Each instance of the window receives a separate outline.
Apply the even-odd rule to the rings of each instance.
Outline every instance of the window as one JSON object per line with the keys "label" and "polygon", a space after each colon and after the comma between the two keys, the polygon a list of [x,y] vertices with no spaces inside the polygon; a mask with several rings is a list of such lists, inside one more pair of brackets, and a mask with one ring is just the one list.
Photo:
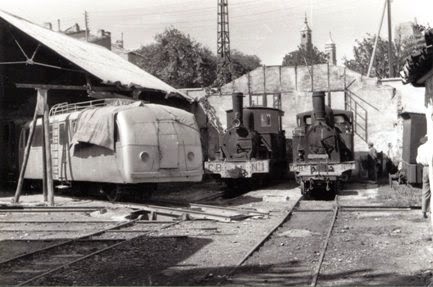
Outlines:
{"label": "window", "polygon": [[263,106],[263,95],[252,95],[251,98],[251,106]]}
{"label": "window", "polygon": [[273,108],[280,109],[280,110],[282,109],[281,98],[281,94],[274,94],[273,97]]}
{"label": "window", "polygon": [[271,127],[272,125],[271,118],[271,114],[267,113],[263,113],[262,115],[261,113],[261,126],[264,127]]}
{"label": "window", "polygon": [[63,123],[62,122],[59,126],[59,137],[60,145],[64,145],[68,142],[67,138],[68,136],[66,132],[65,124]]}

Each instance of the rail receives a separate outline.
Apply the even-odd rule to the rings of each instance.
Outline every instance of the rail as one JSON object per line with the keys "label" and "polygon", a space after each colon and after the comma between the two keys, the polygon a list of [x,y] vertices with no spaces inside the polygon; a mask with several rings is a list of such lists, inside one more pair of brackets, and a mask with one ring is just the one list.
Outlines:
{"label": "rail", "polygon": [[[16,264],[22,268],[23,266],[21,261],[25,258],[37,258],[42,255],[48,255],[44,252],[49,252],[57,248],[62,248],[66,246],[78,243],[84,240],[93,241],[99,241],[94,238],[105,233],[119,231],[118,229],[128,227],[137,223],[141,220],[135,219],[117,224],[113,226],[71,239],[32,251],[17,256],[0,262],[0,268],[10,268]],[[58,265],[54,263],[52,267],[45,270],[41,270],[34,275],[29,274],[28,278],[13,278],[17,279],[16,286],[23,286],[42,278],[55,272],[66,268],[72,265],[107,251],[138,238],[145,236],[151,231],[148,230],[142,230],[136,233],[141,233],[128,239],[118,239],[114,240],[110,239],[101,239],[107,241],[113,241],[113,243],[95,251],[91,250],[92,252],[81,254],[72,257],[72,261],[65,262],[59,261]],[[180,222],[171,222],[160,227],[160,230],[168,228],[179,223]],[[122,232],[128,232],[128,230],[122,230]]]}

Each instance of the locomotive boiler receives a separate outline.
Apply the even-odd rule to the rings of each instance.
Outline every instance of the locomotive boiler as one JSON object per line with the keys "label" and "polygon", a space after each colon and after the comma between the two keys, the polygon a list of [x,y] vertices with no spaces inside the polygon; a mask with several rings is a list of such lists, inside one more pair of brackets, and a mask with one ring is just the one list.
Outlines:
{"label": "locomotive boiler", "polygon": [[217,151],[215,160],[209,160],[205,162],[205,172],[220,176],[226,182],[229,187],[234,185],[240,182],[244,183],[245,179],[252,183],[254,179],[261,179],[267,176],[280,174],[287,170],[285,136],[281,120],[284,113],[280,110],[275,108],[263,107],[243,107],[243,93],[234,93],[232,97],[233,109],[226,112],[227,120],[227,129],[219,138],[219,150]]}
{"label": "locomotive boiler", "polygon": [[336,192],[340,183],[348,180],[353,169],[355,169],[353,140],[354,136],[353,131],[353,113],[348,111],[332,109],[325,105],[325,92],[314,92],[312,98],[313,106],[313,110],[297,114],[297,126],[293,132],[293,162],[290,166],[290,170],[295,173],[296,179],[300,185],[302,194],[307,197],[318,192],[325,192],[328,194],[332,194]]}
{"label": "locomotive boiler", "polygon": [[[72,104],[57,104],[50,110],[50,141],[52,158],[53,180],[64,185],[83,185],[95,187],[111,199],[115,200],[122,191],[131,191],[143,194],[154,188],[156,183],[165,182],[200,182],[203,174],[200,134],[193,114],[176,108],[137,101],[124,103],[120,100],[110,100],[109,99]],[[25,179],[38,180],[42,179],[41,163],[42,153],[42,124],[38,119],[30,152],[30,156],[25,174]],[[28,135],[28,125],[21,132],[20,144],[22,153]]]}

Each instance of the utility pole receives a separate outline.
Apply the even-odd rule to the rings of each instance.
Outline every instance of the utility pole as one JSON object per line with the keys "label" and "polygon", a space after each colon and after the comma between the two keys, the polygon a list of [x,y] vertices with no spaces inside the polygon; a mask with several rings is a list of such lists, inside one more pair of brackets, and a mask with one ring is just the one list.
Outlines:
{"label": "utility pole", "polygon": [[394,77],[395,73],[394,72],[394,68],[393,64],[394,64],[392,44],[392,34],[391,15],[391,0],[387,0],[387,5],[388,25],[388,50],[389,70],[389,76],[390,78]]}
{"label": "utility pole", "polygon": [[217,47],[217,54],[222,58],[230,61],[230,46],[229,27],[228,4],[228,0],[218,0],[218,24]]}
{"label": "utility pole", "polygon": [[85,27],[85,31],[86,41],[89,41],[89,19],[87,11],[84,12]]}
{"label": "utility pole", "polygon": [[217,54],[219,58],[217,69],[217,85],[220,86],[226,83],[231,80],[231,70],[230,65],[231,61],[230,56],[230,46],[229,25],[228,4],[228,0],[218,0],[217,27]]}
{"label": "utility pole", "polygon": [[383,6],[381,18],[378,31],[375,37],[375,40],[371,57],[370,56],[370,61],[367,73],[367,77],[370,77],[371,72],[375,57],[376,53],[377,46],[378,42],[378,38],[380,37],[380,34],[383,22],[388,0],[385,0],[384,2],[384,6]]}

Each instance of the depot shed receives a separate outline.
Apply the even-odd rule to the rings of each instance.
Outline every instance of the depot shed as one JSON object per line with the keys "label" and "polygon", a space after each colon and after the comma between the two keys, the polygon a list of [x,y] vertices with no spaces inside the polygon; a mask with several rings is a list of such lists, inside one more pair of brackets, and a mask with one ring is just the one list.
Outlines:
{"label": "depot shed", "polygon": [[0,10],[0,163],[0,185],[13,179],[17,169],[17,153],[16,149],[20,126],[26,121],[31,119],[36,103],[36,88],[43,88],[48,90],[48,102],[49,106],[62,102],[80,102],[98,98],[130,98],[182,108],[188,111],[192,109],[192,99],[164,82],[103,47],[72,38],[60,32],[56,32],[33,23],[25,19]]}

